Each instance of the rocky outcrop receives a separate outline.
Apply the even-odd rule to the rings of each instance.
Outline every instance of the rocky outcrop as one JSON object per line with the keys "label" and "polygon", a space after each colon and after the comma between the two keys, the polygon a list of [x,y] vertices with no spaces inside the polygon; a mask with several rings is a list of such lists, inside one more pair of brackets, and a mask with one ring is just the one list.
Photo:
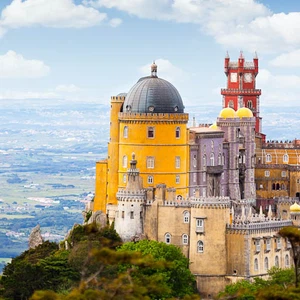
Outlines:
{"label": "rocky outcrop", "polygon": [[41,234],[40,225],[37,225],[37,226],[33,228],[30,234],[29,239],[29,248],[35,248],[39,245],[43,243],[43,239]]}

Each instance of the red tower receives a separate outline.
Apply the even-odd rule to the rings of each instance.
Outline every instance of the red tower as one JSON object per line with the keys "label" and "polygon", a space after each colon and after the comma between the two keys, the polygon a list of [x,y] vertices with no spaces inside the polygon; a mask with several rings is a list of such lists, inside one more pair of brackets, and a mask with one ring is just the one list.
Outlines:
{"label": "red tower", "polygon": [[252,110],[253,114],[256,120],[255,132],[260,135],[264,141],[264,136],[261,132],[261,118],[259,115],[259,97],[261,94],[261,90],[256,88],[256,77],[258,73],[258,60],[257,55],[253,58],[253,62],[245,62],[242,51],[239,58],[237,62],[231,62],[228,53],[225,59],[224,71],[227,77],[227,88],[221,89],[221,93],[223,97],[223,108],[230,107],[237,110],[241,107],[247,107]]}

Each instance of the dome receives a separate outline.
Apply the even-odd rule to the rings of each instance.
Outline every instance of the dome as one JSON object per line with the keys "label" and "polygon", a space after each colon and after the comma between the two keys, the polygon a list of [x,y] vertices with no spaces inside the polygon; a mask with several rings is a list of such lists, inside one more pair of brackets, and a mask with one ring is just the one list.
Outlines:
{"label": "dome", "polygon": [[294,204],[290,206],[290,210],[291,214],[292,212],[296,213],[299,212],[300,214],[300,205],[299,205],[295,202]]}
{"label": "dome", "polygon": [[239,118],[249,118],[253,117],[253,113],[252,112],[249,108],[245,107],[241,107],[243,108],[239,108],[236,113]]}
{"label": "dome", "polygon": [[184,106],[180,95],[176,88],[172,84],[165,80],[157,77],[157,67],[154,62],[151,67],[151,76],[144,77],[140,79],[130,90],[127,95],[123,107],[123,112],[151,113],[184,113]]}
{"label": "dome", "polygon": [[232,118],[236,118],[237,116],[235,110],[229,107],[222,109],[219,115],[219,118],[225,118],[223,119]]}
{"label": "dome", "polygon": [[218,124],[214,123],[208,127],[215,130],[220,130],[220,128],[216,125]]}

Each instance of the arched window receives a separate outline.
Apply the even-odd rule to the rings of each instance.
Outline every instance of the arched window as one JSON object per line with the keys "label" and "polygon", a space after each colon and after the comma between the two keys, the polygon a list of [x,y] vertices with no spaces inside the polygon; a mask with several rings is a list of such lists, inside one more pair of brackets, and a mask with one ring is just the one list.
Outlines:
{"label": "arched window", "polygon": [[197,252],[199,253],[203,253],[204,251],[204,246],[203,241],[198,241],[197,244]]}
{"label": "arched window", "polygon": [[281,190],[285,190],[285,185],[283,184],[281,184]]}
{"label": "arched window", "polygon": [[196,169],[197,165],[197,157],[195,154],[193,157],[193,167],[195,167]]}
{"label": "arched window", "polygon": [[128,126],[124,126],[123,135],[124,138],[128,138]]}
{"label": "arched window", "polygon": [[276,186],[274,182],[272,185],[272,190],[275,190],[276,188]]}
{"label": "arched window", "polygon": [[272,160],[272,156],[269,154],[267,154],[266,157],[266,162],[271,162]]}
{"label": "arched window", "polygon": [[258,260],[259,259],[255,258],[254,263],[254,270],[257,271],[258,271]]}
{"label": "arched window", "polygon": [[153,184],[153,175],[152,177],[151,175],[147,177],[147,183],[149,184]]}
{"label": "arched window", "polygon": [[184,211],[183,216],[183,222],[185,223],[189,223],[190,215],[191,214],[187,211]]}
{"label": "arched window", "polygon": [[176,133],[175,134],[176,138],[180,138],[180,127],[176,127]]}
{"label": "arched window", "polygon": [[234,108],[234,104],[233,100],[230,100],[228,103],[228,107],[233,108]]}
{"label": "arched window", "polygon": [[214,153],[211,153],[210,156],[210,165],[213,166],[214,166]]}
{"label": "arched window", "polygon": [[269,264],[268,257],[265,257],[264,262],[264,269],[267,271],[269,268]]}
{"label": "arched window", "polygon": [[250,110],[251,109],[253,108],[253,104],[251,100],[248,100],[247,102],[247,106]]}
{"label": "arched window", "polygon": [[290,261],[289,256],[290,255],[286,254],[285,259],[285,266],[288,267],[290,266]]}
{"label": "arched window", "polygon": [[279,267],[279,257],[277,256],[275,256],[275,267]]}
{"label": "arched window", "polygon": [[218,165],[222,165],[222,157],[221,153],[219,153],[218,158]]}
{"label": "arched window", "polygon": [[166,244],[170,244],[171,242],[171,234],[170,233],[166,233],[165,236],[165,242]]}
{"label": "arched window", "polygon": [[211,140],[211,146],[212,152],[214,149],[214,142],[215,141]]}
{"label": "arched window", "polygon": [[284,154],[283,157],[283,161],[284,163],[288,163],[289,159],[289,156],[286,154]]}
{"label": "arched window", "polygon": [[206,167],[206,155],[204,153],[203,158],[203,167]]}
{"label": "arched window", "polygon": [[182,237],[182,243],[183,245],[187,245],[188,243],[188,235],[187,234],[183,234]]}
{"label": "arched window", "polygon": [[276,185],[276,190],[279,190],[280,188],[280,184],[278,182]]}
{"label": "arched window", "polygon": [[124,154],[122,161],[123,168],[127,168],[128,163],[127,158],[126,154],[125,156]]}

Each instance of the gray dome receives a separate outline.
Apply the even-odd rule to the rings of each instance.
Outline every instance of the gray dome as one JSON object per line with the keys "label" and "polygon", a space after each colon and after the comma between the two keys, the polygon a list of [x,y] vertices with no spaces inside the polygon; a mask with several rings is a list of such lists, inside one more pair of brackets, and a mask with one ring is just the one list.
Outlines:
{"label": "gray dome", "polygon": [[131,89],[126,96],[123,108],[123,112],[153,113],[184,113],[184,108],[183,103],[180,95],[176,88],[172,84],[167,81],[156,76],[148,76],[140,79]]}

